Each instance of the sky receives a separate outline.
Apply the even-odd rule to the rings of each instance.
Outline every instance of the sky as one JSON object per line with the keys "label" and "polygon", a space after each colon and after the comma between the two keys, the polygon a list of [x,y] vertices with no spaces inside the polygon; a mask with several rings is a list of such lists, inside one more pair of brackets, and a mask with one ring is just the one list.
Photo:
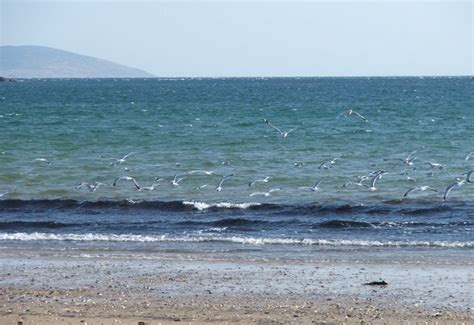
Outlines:
{"label": "sky", "polygon": [[260,77],[283,76],[383,76],[474,75],[474,34],[474,1],[447,0],[443,1],[336,1],[241,1],[237,0],[205,1],[177,1],[47,0],[0,0],[0,45],[39,45],[57,48],[104,59],[142,69],[158,76],[169,77]]}

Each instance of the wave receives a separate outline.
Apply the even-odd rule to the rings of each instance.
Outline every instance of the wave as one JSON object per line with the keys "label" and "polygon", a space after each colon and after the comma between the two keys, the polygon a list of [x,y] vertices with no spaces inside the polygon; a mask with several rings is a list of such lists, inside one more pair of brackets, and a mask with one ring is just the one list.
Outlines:
{"label": "wave", "polygon": [[180,211],[190,209],[180,201],[138,201],[130,200],[108,201],[83,201],[58,199],[46,200],[25,200],[9,199],[7,200],[0,200],[0,210],[22,209],[26,210],[31,209],[105,209],[118,208],[122,209],[131,208],[170,210],[175,210]]}
{"label": "wave", "polygon": [[228,202],[210,203],[203,202],[197,201],[185,201],[181,202],[186,206],[191,206],[196,209],[201,211],[203,210],[215,208],[234,209],[248,209],[253,207],[257,207],[263,205],[260,203],[255,202],[243,203],[232,203]]}
{"label": "wave", "polygon": [[176,223],[179,225],[185,226],[189,225],[192,226],[196,225],[200,225],[212,227],[236,227],[255,226],[268,224],[273,222],[262,220],[256,220],[241,218],[226,218],[221,220],[211,221],[200,221],[188,220]]}
{"label": "wave", "polygon": [[21,220],[13,220],[0,222],[0,230],[33,231],[36,229],[55,229],[59,230],[69,228],[76,228],[85,231],[91,231],[91,229],[124,230],[128,231],[133,230],[147,230],[153,228],[172,227],[200,229],[207,229],[218,228],[222,230],[255,231],[266,229],[304,229],[308,228],[315,229],[332,229],[339,230],[364,229],[371,230],[395,228],[441,228],[468,227],[474,225],[474,223],[469,221],[456,221],[444,223],[436,222],[398,221],[377,221],[369,222],[349,220],[341,220],[337,219],[318,222],[311,222],[294,218],[283,220],[264,220],[260,219],[239,217],[240,218],[226,218],[214,220],[199,220],[191,219],[179,221],[173,220],[150,220],[146,219],[141,221],[132,220],[128,221],[101,221],[97,220],[93,222],[87,221],[83,222],[65,223],[54,220],[29,221]]}
{"label": "wave", "polygon": [[12,220],[0,222],[0,230],[8,231],[10,230],[19,231],[41,231],[41,229],[52,229],[63,232],[63,229],[76,228],[86,232],[99,230],[108,231],[147,231],[151,229],[175,228],[179,229],[194,230],[198,229],[203,231],[211,229],[219,229],[222,231],[251,231],[291,229],[296,231],[303,229],[354,230],[362,229],[367,231],[400,228],[425,228],[429,229],[438,228],[454,228],[458,227],[463,228],[474,225],[474,223],[469,221],[456,221],[444,223],[436,222],[398,221],[374,221],[370,222],[360,221],[335,219],[316,222],[312,222],[306,219],[291,218],[275,220],[269,219],[237,217],[239,218],[219,218],[215,220],[198,220],[194,219],[178,220],[148,220],[150,219],[123,221],[101,220],[67,223],[60,222],[55,220],[28,221],[22,220]]}
{"label": "wave", "polygon": [[33,222],[27,221],[6,221],[4,222],[0,222],[0,229],[11,229],[34,228],[43,228],[54,229],[70,227],[75,226],[79,226],[82,224],[67,224],[59,222],[53,221],[31,221]]}
{"label": "wave", "polygon": [[55,234],[35,232],[33,233],[0,233],[0,241],[62,241],[85,242],[134,242],[143,243],[166,242],[203,243],[229,243],[260,246],[263,245],[288,245],[311,246],[320,246],[343,247],[347,246],[360,247],[423,247],[464,248],[474,248],[474,241],[465,242],[425,241],[380,241],[358,240],[305,239],[285,238],[262,238],[239,236],[182,236],[182,237],[167,235],[154,236],[148,235],[120,234]]}
{"label": "wave", "polygon": [[328,221],[322,222],[316,225],[319,228],[332,228],[330,229],[339,228],[375,228],[375,225],[371,223],[365,222],[356,221],[342,220],[330,220]]}
{"label": "wave", "polygon": [[474,205],[465,203],[461,204],[455,202],[445,203],[406,203],[400,202],[396,203],[376,203],[372,205],[356,204],[327,205],[321,204],[302,204],[298,205],[251,202],[212,202],[190,201],[136,201],[130,200],[88,201],[66,200],[57,199],[53,200],[29,200],[5,199],[0,201],[0,212],[19,211],[30,211],[39,212],[53,210],[66,210],[73,209],[80,212],[93,213],[98,210],[110,209],[123,210],[146,210],[175,212],[202,211],[217,212],[227,210],[241,210],[256,211],[275,214],[288,215],[352,215],[356,214],[377,215],[387,215],[392,214],[410,216],[437,214],[459,211],[474,212]]}

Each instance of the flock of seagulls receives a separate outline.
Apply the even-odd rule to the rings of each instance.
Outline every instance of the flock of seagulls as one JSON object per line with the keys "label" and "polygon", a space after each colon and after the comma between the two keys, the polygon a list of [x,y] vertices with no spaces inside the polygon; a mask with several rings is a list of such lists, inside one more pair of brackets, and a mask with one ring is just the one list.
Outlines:
{"label": "flock of seagulls", "polygon": [[[380,170],[365,176],[358,176],[358,182],[348,182],[342,185],[345,187],[352,185],[368,188],[371,191],[376,191],[376,182],[380,180],[387,172]],[[473,183],[474,181],[471,179],[474,169],[462,175],[466,177],[465,179],[457,178],[455,182],[447,186],[444,193],[443,201],[446,201],[451,191],[462,186],[467,183]],[[409,188],[404,194],[402,198],[406,198],[411,193],[419,191],[430,191],[437,192],[439,191],[427,185],[423,186]],[[413,151],[404,158],[398,158],[395,160],[401,160],[406,166],[414,166],[415,162],[418,159],[414,156],[418,151]],[[344,116],[354,116],[368,124],[368,119],[355,110],[350,109],[343,112],[337,117]],[[317,169],[329,169],[333,167],[340,158],[336,157],[322,162]],[[266,118],[264,122],[272,128],[278,131],[283,138],[287,137],[289,133],[297,129],[297,128],[292,129],[287,132],[283,131],[279,128],[270,123]],[[443,169],[447,168],[447,165],[440,163],[428,161],[425,164],[429,165],[432,169]],[[302,189],[308,189],[312,191],[318,191],[322,178],[312,187],[299,187]],[[470,152],[463,160],[468,161],[474,153],[474,152]],[[305,164],[300,162],[293,164],[297,167],[301,167]],[[366,180],[370,180],[370,185],[363,184]],[[406,180],[413,181],[408,175]],[[267,191],[266,196],[270,195]],[[429,174],[433,176],[434,172]],[[383,159],[387,161],[391,159]]]}
{"label": "flock of seagulls", "polygon": [[[131,183],[137,191],[154,191],[166,181],[170,183],[172,187],[179,187],[183,181],[190,177],[196,176],[205,177],[220,177],[214,184],[205,184],[195,187],[196,190],[207,188],[212,188],[218,192],[222,192],[225,181],[235,176],[234,173],[223,175],[217,173],[211,170],[193,170],[183,173],[176,173],[172,178],[167,180],[163,178],[156,177],[151,185],[147,186],[141,186],[134,177],[128,176],[121,176],[116,178],[111,185],[100,182],[86,183],[88,182],[82,182],[74,188],[77,190],[85,190],[91,192],[95,192],[101,187],[116,187],[123,183]],[[390,174],[394,174],[395,171],[387,172],[383,170],[377,170],[364,175],[357,176],[357,181],[348,181],[342,185],[343,188],[353,186],[367,189],[369,191],[377,191],[377,186],[384,176]],[[419,168],[423,165],[432,170],[429,175],[434,177],[434,171],[447,169],[448,166],[439,162],[427,161],[421,164],[415,164],[418,160],[416,156],[417,151],[414,151],[402,158],[398,158],[382,159],[385,161],[399,161],[405,165],[406,170]],[[456,178],[444,189],[443,201],[446,201],[452,191],[460,188],[465,185],[474,183],[473,176],[474,170],[470,170]],[[428,185],[409,187],[403,194],[401,198],[406,198],[418,192],[423,192],[427,191],[435,193],[440,192],[440,190]],[[295,127],[286,131],[276,126],[266,119],[264,119],[264,123],[271,129],[276,131],[281,138],[286,138],[299,127]],[[339,157],[334,157],[320,163],[317,169],[323,171],[327,171],[335,167],[338,161],[345,158]],[[109,158],[102,156],[100,157],[110,160],[110,165],[116,167],[125,163],[131,156],[136,155],[136,152],[131,152],[119,158]],[[343,112],[338,116],[353,117],[368,124],[368,119],[355,110],[350,109]],[[311,186],[304,186],[298,188],[310,192],[317,192],[322,190],[321,185],[326,178],[321,177]],[[261,196],[268,197],[274,193],[282,190],[281,186],[264,191],[255,191],[249,194],[248,197]],[[272,176],[267,176],[247,182],[249,188],[263,185],[272,181]],[[51,165],[51,161],[46,158],[37,158],[32,161],[35,163]],[[474,154],[474,152],[470,152],[465,156],[464,161],[469,161]],[[306,163],[300,162],[295,162],[294,167],[304,167]],[[406,181],[416,181],[406,172]],[[3,197],[9,193],[0,193],[0,197]],[[231,164],[230,160],[222,164],[224,165]],[[176,163],[176,167],[181,167],[181,163]],[[131,171],[127,168],[124,168],[125,171]]]}
{"label": "flock of seagulls", "polygon": [[[198,190],[206,188],[213,188],[219,192],[223,190],[224,182],[230,178],[234,177],[235,174],[220,175],[214,171],[208,170],[192,170],[183,174],[175,174],[173,178],[168,181],[174,187],[180,186],[182,181],[192,176],[216,176],[220,178],[215,185],[204,184],[194,188]],[[386,175],[392,174],[383,170],[377,170],[364,175],[358,176],[356,181],[350,181],[343,184],[342,187],[356,186],[367,189],[369,191],[376,191],[378,182]],[[474,170],[470,170],[454,180],[456,181],[447,186],[444,192],[443,201],[446,201],[452,191],[463,186],[474,182],[473,177]],[[131,182],[138,191],[151,191],[156,189],[165,179],[156,177],[153,183],[149,186],[144,187],[140,186],[135,178],[128,176],[123,176],[115,179],[112,185],[113,187],[117,186],[121,182]],[[410,167],[416,169],[415,163],[419,159],[415,156],[418,151],[413,151],[403,158],[385,159],[385,161],[392,160],[399,161],[404,164],[406,168]],[[439,192],[439,190],[427,185],[422,185],[409,188],[403,193],[402,198],[406,198],[417,192],[423,192],[427,191],[435,193]],[[340,157],[334,157],[319,163],[318,170],[328,170],[334,168],[338,160],[344,159]],[[96,182],[91,184],[87,183],[81,183],[75,188],[79,190],[84,189],[94,193],[101,186],[108,186],[104,183]],[[298,129],[297,127],[285,131],[277,127],[268,120],[264,118],[264,123],[274,130],[277,131],[280,137],[285,138],[292,132]],[[325,179],[322,177],[315,181],[314,186],[305,186],[299,187],[299,189],[312,192],[322,191],[321,184]],[[249,194],[248,197],[262,196],[266,197],[270,196],[274,193],[283,190],[279,187],[277,188],[272,188],[267,191],[256,191]],[[273,179],[270,175],[265,177],[253,180],[248,183],[248,187],[254,187],[258,185],[268,183]],[[446,169],[447,165],[441,163],[430,161],[422,163],[432,170],[439,170]],[[112,167],[122,164],[131,156],[136,152],[131,152],[118,159],[110,158]],[[353,116],[365,122],[369,120],[355,110],[349,110],[342,113],[345,117]],[[470,152],[463,160],[468,161],[474,153]],[[295,163],[294,167],[303,167],[305,163]],[[47,160],[43,158],[39,158],[34,161],[46,162]],[[414,179],[407,175],[407,181],[414,181]],[[175,165],[181,167],[180,162]],[[434,172],[429,173],[433,176]]]}

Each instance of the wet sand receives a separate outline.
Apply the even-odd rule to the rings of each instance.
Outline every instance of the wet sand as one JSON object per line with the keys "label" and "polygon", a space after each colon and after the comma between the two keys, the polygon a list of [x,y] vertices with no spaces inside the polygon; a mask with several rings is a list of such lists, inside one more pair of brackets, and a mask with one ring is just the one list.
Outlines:
{"label": "wet sand", "polygon": [[[136,256],[132,254],[99,254],[83,251],[25,250],[2,248],[0,252],[0,324],[58,324],[125,324],[212,323],[279,323],[390,324],[426,322],[430,324],[474,324],[474,269],[470,263],[445,264],[356,261],[316,261],[216,259],[180,254],[172,258],[147,254]],[[387,286],[371,286],[363,283],[386,280]]]}

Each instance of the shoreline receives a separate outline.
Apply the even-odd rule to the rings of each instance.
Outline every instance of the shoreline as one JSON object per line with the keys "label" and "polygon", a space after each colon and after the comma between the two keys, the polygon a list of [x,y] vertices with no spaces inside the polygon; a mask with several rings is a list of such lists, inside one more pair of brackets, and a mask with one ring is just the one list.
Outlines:
{"label": "shoreline", "polygon": [[[295,323],[304,324],[313,322],[342,323],[399,323],[403,321],[424,321],[430,323],[465,323],[474,322],[473,298],[470,294],[474,288],[474,275],[471,264],[458,265],[416,264],[403,263],[393,264],[374,261],[370,263],[357,263],[350,261],[275,261],[211,260],[178,256],[174,259],[164,259],[150,253],[148,258],[128,256],[120,257],[95,257],[65,256],[65,251],[38,250],[36,256],[27,253],[14,255],[8,249],[0,248],[0,324],[16,324],[20,319],[26,324],[79,324],[81,320],[91,324],[115,324],[117,319],[123,324],[136,324],[140,321],[150,324],[182,322],[201,323]],[[388,286],[370,286],[363,283],[385,280]]]}

